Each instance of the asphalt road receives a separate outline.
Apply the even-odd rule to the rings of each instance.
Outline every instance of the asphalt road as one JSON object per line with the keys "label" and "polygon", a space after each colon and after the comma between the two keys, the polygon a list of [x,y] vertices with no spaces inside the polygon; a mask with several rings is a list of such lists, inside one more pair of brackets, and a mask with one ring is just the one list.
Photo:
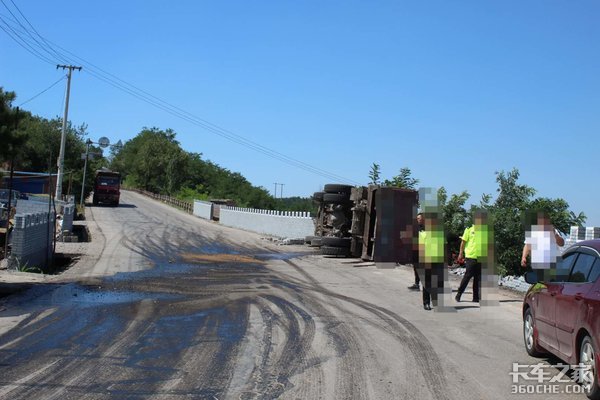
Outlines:
{"label": "asphalt road", "polygon": [[423,311],[420,293],[406,290],[412,279],[411,268],[381,269],[357,266],[356,260],[325,258],[302,246],[277,246],[255,234],[232,229],[188,215],[131,192],[123,192],[121,207],[89,207],[88,218],[93,240],[87,255],[54,282],[38,285],[24,293],[4,298],[0,321],[0,399],[101,399],[105,398],[208,399],[446,399],[566,398],[585,399],[585,395],[512,394],[512,364],[558,363],[556,359],[533,359],[525,353],[521,334],[520,296],[508,293],[501,294],[499,307],[480,307],[473,303],[451,304],[450,312]]}

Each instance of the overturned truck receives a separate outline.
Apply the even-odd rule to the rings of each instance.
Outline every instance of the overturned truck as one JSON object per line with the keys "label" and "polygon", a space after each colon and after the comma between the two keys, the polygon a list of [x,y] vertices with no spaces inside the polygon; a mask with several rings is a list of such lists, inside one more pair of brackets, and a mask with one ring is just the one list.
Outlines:
{"label": "overturned truck", "polygon": [[418,192],[413,190],[373,185],[366,187],[354,187],[347,185],[329,184],[324,186],[323,192],[314,192],[313,199],[318,205],[318,209],[315,227],[315,236],[307,239],[311,246],[320,247],[321,254],[328,255],[360,258],[366,261],[374,261],[378,267],[383,268],[412,262],[413,252],[413,239],[417,234],[418,228],[414,220],[418,202]]}

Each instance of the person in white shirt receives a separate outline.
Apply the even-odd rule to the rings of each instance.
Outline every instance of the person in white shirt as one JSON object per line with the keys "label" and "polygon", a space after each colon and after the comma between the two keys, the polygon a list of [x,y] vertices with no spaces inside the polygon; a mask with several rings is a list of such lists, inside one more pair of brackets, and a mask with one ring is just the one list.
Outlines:
{"label": "person in white shirt", "polygon": [[564,240],[557,230],[553,226],[548,216],[543,212],[538,212],[537,217],[537,224],[531,226],[531,231],[526,232],[526,238],[522,253],[521,266],[526,267],[528,254],[531,256],[531,263],[532,269],[551,269],[556,267],[557,261],[561,253],[559,247],[564,246]]}

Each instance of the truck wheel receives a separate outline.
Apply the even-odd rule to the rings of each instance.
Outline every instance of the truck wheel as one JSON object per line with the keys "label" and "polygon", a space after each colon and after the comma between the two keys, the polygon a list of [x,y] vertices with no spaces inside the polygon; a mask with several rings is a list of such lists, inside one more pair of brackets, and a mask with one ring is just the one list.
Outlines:
{"label": "truck wheel", "polygon": [[351,192],[352,186],[348,185],[336,184],[326,184],[324,187],[324,192],[329,193],[341,193],[348,194],[348,196]]}
{"label": "truck wheel", "polygon": [[322,244],[322,238],[318,237],[316,237],[312,239],[310,245],[312,247],[320,247]]}
{"label": "truck wheel", "polygon": [[322,246],[320,250],[321,250],[321,254],[326,255],[338,256],[342,256],[346,257],[350,255],[350,251],[349,248],[338,247],[328,246]]}
{"label": "truck wheel", "polygon": [[323,202],[325,203],[336,204],[345,203],[349,202],[349,194],[339,193],[324,193],[323,196]]}
{"label": "truck wheel", "polygon": [[327,237],[323,237],[321,241],[323,246],[333,247],[348,248],[350,247],[351,239],[351,238],[328,237]]}

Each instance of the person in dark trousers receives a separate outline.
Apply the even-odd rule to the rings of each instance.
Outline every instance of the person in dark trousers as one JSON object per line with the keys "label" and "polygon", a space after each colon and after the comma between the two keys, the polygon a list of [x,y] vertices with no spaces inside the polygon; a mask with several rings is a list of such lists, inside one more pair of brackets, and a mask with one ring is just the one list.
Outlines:
{"label": "person in dark trousers", "polygon": [[[417,263],[413,263],[414,277],[415,277],[414,284],[408,287],[408,289],[415,290],[420,290],[420,280],[419,275],[417,269]],[[422,213],[418,213],[416,217],[416,218],[418,225],[419,232],[425,231],[424,230],[423,216]]]}
{"label": "person in dark trousers", "polygon": [[438,212],[430,212],[423,215],[424,223],[424,229],[419,232],[418,240],[419,254],[419,261],[418,268],[423,284],[423,305],[425,310],[432,310],[431,304],[437,307],[439,295],[443,292],[444,280],[444,263],[446,254],[445,249],[445,237],[441,219]]}
{"label": "person in dark trousers", "polygon": [[480,259],[487,257],[488,239],[488,231],[483,211],[477,211],[474,216],[474,223],[471,227],[465,228],[464,232],[461,238],[461,244],[458,259],[462,260],[464,255],[465,266],[466,270],[455,297],[456,302],[461,302],[461,297],[469,283],[473,277],[473,293],[472,302],[480,302],[481,277],[482,267]]}

